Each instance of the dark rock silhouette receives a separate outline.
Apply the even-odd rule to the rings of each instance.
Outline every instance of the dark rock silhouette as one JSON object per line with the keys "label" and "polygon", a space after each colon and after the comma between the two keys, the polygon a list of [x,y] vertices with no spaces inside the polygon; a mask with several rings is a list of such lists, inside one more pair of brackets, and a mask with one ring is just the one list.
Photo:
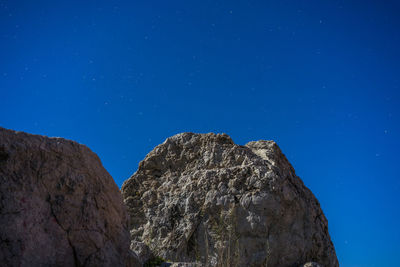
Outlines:
{"label": "dark rock silhouette", "polygon": [[98,157],[84,145],[60,138],[51,138],[12,131],[0,127],[0,262],[2,266],[141,266],[136,257],[129,249],[130,243],[128,228],[128,217],[118,188],[113,179],[103,167]]}

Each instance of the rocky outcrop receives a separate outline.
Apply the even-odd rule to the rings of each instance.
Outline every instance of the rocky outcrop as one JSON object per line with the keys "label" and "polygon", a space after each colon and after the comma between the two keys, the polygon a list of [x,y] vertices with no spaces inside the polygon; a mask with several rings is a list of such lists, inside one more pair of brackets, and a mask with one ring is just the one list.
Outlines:
{"label": "rocky outcrop", "polygon": [[307,189],[277,145],[272,141],[263,141],[251,142],[243,146],[234,144],[230,137],[224,134],[204,134],[182,133],[169,138],[150,152],[140,164],[137,172],[122,185],[123,197],[131,217],[131,231],[134,247],[148,246],[153,254],[177,262],[198,262],[205,266],[308,266],[312,261],[325,266],[339,266],[328,231],[328,224],[317,200],[309,189]]}
{"label": "rocky outcrop", "polygon": [[134,254],[129,251],[130,241],[128,229],[128,217],[118,188],[112,178],[103,167],[98,157],[85,146],[60,138],[50,138],[13,131],[0,128],[0,261],[3,266],[140,266]]}

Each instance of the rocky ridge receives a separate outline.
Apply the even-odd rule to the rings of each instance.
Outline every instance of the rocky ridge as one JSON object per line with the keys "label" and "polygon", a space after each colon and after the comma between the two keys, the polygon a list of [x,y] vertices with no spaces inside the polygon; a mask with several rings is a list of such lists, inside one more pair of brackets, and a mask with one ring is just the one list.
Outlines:
{"label": "rocky ridge", "polygon": [[151,151],[139,165],[138,171],[122,185],[122,193],[131,218],[130,226],[132,239],[131,247],[143,261],[155,255],[177,262],[196,262],[204,266],[318,266],[338,266],[336,254],[328,232],[328,223],[321,209],[318,201],[309,189],[305,186],[275,142],[271,141],[262,141],[250,142],[244,146],[236,145],[227,134],[205,134],[183,133],[171,137]]}
{"label": "rocky ridge", "polygon": [[62,138],[49,138],[0,128],[0,265],[7,266],[141,266],[138,260],[130,248],[130,238],[128,230],[128,217],[118,188],[113,179],[103,167],[99,158],[85,146]]}
{"label": "rocky ridge", "polygon": [[[138,170],[122,187],[124,201],[128,207],[131,224],[118,188],[112,178],[103,167],[98,157],[85,146],[62,138],[49,138],[0,128],[0,249],[0,262],[6,266],[139,266],[154,256],[159,256],[176,262],[165,266],[314,266],[338,266],[334,248],[329,236],[326,219],[314,195],[306,188],[276,144],[271,141],[250,142],[244,146],[235,145],[228,135],[182,133],[170,138],[150,152],[140,164]],[[127,229],[131,230],[131,240]]]}

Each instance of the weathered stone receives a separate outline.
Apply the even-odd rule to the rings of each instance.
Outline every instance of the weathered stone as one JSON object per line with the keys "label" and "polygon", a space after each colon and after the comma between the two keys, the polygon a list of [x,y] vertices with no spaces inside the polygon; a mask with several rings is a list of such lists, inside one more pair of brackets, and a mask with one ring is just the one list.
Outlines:
{"label": "weathered stone", "polygon": [[304,267],[323,267],[319,264],[314,262],[310,262],[306,263],[303,265],[301,266]]}
{"label": "weathered stone", "polygon": [[98,157],[84,145],[60,138],[50,138],[13,131],[0,128],[0,261],[3,266],[141,266],[134,254],[129,250],[130,240],[128,228],[128,217],[118,188],[112,178],[103,167]]}
{"label": "weathered stone", "polygon": [[202,267],[204,266],[200,263],[192,262],[164,262],[159,266],[162,267]]}
{"label": "weathered stone", "polygon": [[137,240],[132,240],[130,247],[131,250],[136,254],[138,258],[141,263],[144,263],[153,258],[154,256],[152,252],[148,246],[145,243],[136,241]]}
{"label": "weathered stone", "polygon": [[198,263],[189,263],[185,262],[187,263],[183,262],[184,263],[180,262],[176,262],[174,263],[173,263],[169,266],[172,267],[202,267],[202,265]]}
{"label": "weathered stone", "polygon": [[328,233],[328,224],[319,203],[310,190],[306,188],[276,144],[272,141],[263,141],[251,142],[244,146],[235,145],[230,137],[224,134],[204,134],[182,133],[169,138],[150,152],[140,164],[136,173],[122,185],[122,193],[131,217],[131,234],[135,242],[145,242],[155,255],[176,262],[202,262],[202,266],[300,266],[307,262],[317,262],[325,266],[338,266],[335,250]]}

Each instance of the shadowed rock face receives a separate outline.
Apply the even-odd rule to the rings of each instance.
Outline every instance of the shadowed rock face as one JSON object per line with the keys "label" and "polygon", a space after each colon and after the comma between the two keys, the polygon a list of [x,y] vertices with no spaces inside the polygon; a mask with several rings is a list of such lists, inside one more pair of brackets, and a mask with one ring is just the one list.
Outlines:
{"label": "shadowed rock face", "polygon": [[139,266],[134,254],[129,251],[130,239],[128,229],[128,217],[117,186],[111,177],[103,167],[98,157],[85,146],[60,138],[50,138],[13,131],[0,128],[0,265],[11,266]]}
{"label": "shadowed rock face", "polygon": [[123,197],[131,217],[132,248],[140,247],[139,257],[149,257],[149,253],[142,247],[147,245],[153,254],[178,262],[200,262],[204,266],[300,266],[308,262],[315,262],[325,266],[338,266],[336,254],[328,232],[328,224],[317,200],[310,190],[306,188],[276,144],[272,141],[263,141],[251,142],[243,146],[235,145],[228,135],[182,133],[169,138],[150,152],[140,164],[137,172],[122,185]]}

